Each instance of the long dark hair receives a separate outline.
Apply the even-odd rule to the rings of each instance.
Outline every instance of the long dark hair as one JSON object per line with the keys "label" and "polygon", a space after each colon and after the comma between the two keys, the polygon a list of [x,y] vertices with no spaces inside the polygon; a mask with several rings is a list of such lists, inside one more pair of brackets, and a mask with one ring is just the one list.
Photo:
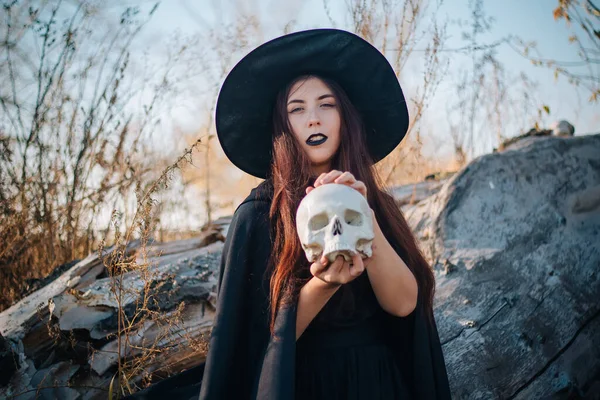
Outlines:
{"label": "long dark hair", "polygon": [[278,93],[273,112],[273,160],[268,178],[272,179],[273,191],[273,198],[270,210],[271,230],[273,242],[269,266],[272,273],[270,281],[270,329],[273,334],[275,318],[280,307],[295,301],[303,284],[311,277],[309,269],[310,263],[306,260],[296,230],[295,217],[298,206],[305,194],[306,187],[313,184],[316,177],[312,175],[311,162],[293,134],[287,115],[287,100],[292,87],[297,83],[314,77],[322,80],[333,93],[341,118],[340,134],[341,138],[340,146],[332,162],[332,169],[350,172],[367,187],[369,205],[374,211],[383,233],[415,276],[425,311],[432,318],[432,308],[435,285],[434,276],[417,243],[402,213],[391,195],[382,190],[381,181],[373,167],[373,160],[367,149],[365,131],[360,115],[351,102],[340,85],[331,79],[310,75],[304,75],[296,78]]}

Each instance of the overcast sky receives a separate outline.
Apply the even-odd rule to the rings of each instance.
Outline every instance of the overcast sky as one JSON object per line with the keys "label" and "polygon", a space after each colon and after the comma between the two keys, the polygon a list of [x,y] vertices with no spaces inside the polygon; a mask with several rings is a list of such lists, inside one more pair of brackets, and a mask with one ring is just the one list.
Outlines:
{"label": "overcast sky", "polygon": [[[163,0],[135,46],[160,62],[165,48],[175,33],[190,36],[206,32],[207,27],[219,27],[235,19],[236,13],[250,10],[258,15],[263,37],[257,43],[279,36],[290,21],[295,20],[292,31],[321,27],[349,28],[344,20],[346,0],[313,0],[284,2],[275,0]],[[556,22],[551,15],[558,0],[483,0],[486,15],[495,18],[490,32],[480,37],[480,44],[491,43],[509,35],[516,35],[527,41],[535,41],[544,58],[566,61],[576,60],[576,50],[567,40],[572,31],[563,22]],[[550,69],[533,67],[530,62],[506,45],[497,48],[497,59],[503,64],[510,76],[517,77],[522,71],[538,84],[534,94],[538,106],[549,105],[552,114],[543,121],[548,125],[554,120],[567,119],[575,126],[577,135],[600,132],[599,106],[588,103],[589,93],[575,88],[562,77],[556,82]],[[452,153],[452,144],[449,138],[449,118],[446,105],[455,101],[459,74],[471,65],[467,57],[452,53],[450,66],[435,95],[429,102],[423,118],[423,133],[437,139],[425,144],[424,152],[440,159]],[[188,93],[184,93],[170,111],[171,121],[157,138],[165,149],[173,149],[180,141],[171,138],[174,129],[195,135],[207,116],[202,112],[216,100],[211,91],[196,86]],[[447,49],[461,48],[467,45],[461,34],[465,27],[460,27],[455,21],[470,20],[469,0],[445,0],[438,14],[438,20],[449,20]],[[416,51],[399,78],[406,97],[414,95],[413,91],[422,81],[423,52]],[[503,134],[509,137],[528,131],[531,126],[526,123],[528,117],[518,107],[513,114],[501,116],[512,121]],[[120,4],[151,7],[156,1],[132,0]],[[482,141],[477,156],[491,151],[491,145]],[[181,214],[179,223],[175,218],[173,225],[177,226],[191,219],[189,214]],[[198,193],[188,193],[193,202],[197,204]],[[328,7],[334,23],[326,15],[324,4]],[[233,65],[244,54],[238,54],[232,61]],[[423,50],[428,43],[424,42],[418,49]],[[199,100],[202,96],[206,97],[201,107]],[[201,215],[201,207],[194,210]],[[199,43],[200,47],[211,44]]]}
{"label": "overcast sky", "polygon": [[[331,27],[332,23],[327,16],[323,0],[309,0],[300,2],[262,1],[165,0],[160,5],[155,15],[146,28],[140,46],[160,43],[175,32],[191,35],[201,31],[207,26],[216,26],[231,20],[237,11],[245,7],[259,14],[265,40],[279,36],[287,24],[295,18],[294,31],[317,27]],[[508,35],[516,35],[525,40],[535,41],[544,57],[567,61],[576,60],[575,47],[567,42],[571,32],[565,23],[553,21],[552,12],[556,5],[557,0],[484,0],[484,8],[487,15],[494,18],[491,32],[480,36],[481,43],[490,43]],[[536,91],[540,102],[549,106],[552,114],[544,120],[548,124],[557,119],[567,119],[575,126],[577,135],[598,132],[600,124],[599,106],[587,103],[589,94],[583,90],[578,91],[563,78],[555,81],[552,70],[532,66],[530,62],[506,45],[497,48],[497,57],[513,77],[523,71],[538,84]],[[424,117],[424,130],[435,135],[447,135],[448,121],[446,106],[456,94],[456,85],[459,72],[470,65],[470,60],[463,56],[453,55],[448,73],[443,80]],[[470,19],[469,0],[446,0],[440,10],[439,17],[451,21]],[[420,82],[419,57],[422,53],[416,52],[400,79],[406,95],[410,96],[413,82]],[[330,0],[326,2],[336,27],[345,29],[343,17],[346,0]],[[455,23],[449,23],[447,48],[458,48],[467,45],[461,37],[462,28]],[[177,124],[185,130],[194,130],[199,123],[192,112],[188,110],[176,114]],[[531,126],[511,126],[505,136],[514,136],[528,130]],[[488,147],[481,149],[481,153],[492,150]]]}

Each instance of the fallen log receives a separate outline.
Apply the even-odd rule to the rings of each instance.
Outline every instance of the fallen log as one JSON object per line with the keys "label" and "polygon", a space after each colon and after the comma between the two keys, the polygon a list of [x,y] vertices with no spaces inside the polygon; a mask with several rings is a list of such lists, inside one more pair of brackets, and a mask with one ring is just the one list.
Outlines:
{"label": "fallen log", "polygon": [[[0,332],[7,337],[1,344],[21,358],[21,364],[6,373],[6,382],[0,388],[0,396],[33,397],[40,394],[50,398],[106,398],[108,388],[119,363],[129,365],[129,379],[131,387],[198,365],[206,352],[205,335],[210,329],[214,315],[215,283],[214,272],[219,261],[224,239],[220,232],[224,228],[217,226],[200,237],[164,244],[154,243],[141,250],[137,241],[126,246],[125,256],[144,266],[115,277],[106,276],[107,272],[100,255],[93,254],[75,265],[47,285],[0,314]],[[119,328],[119,315],[131,325],[125,330]],[[117,281],[125,289],[118,296],[115,287]],[[8,352],[0,352],[2,364],[8,360]],[[47,378],[39,382],[40,376]]]}

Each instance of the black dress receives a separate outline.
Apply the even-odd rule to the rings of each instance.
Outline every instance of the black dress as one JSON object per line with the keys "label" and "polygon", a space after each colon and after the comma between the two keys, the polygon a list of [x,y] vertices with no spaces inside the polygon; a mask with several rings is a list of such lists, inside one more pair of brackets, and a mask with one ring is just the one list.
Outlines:
{"label": "black dress", "polygon": [[385,311],[379,306],[365,271],[361,276],[340,288],[324,307],[298,340],[296,346],[296,399],[346,399],[350,400],[375,399],[412,399],[411,395],[396,360],[391,335],[385,324]]}

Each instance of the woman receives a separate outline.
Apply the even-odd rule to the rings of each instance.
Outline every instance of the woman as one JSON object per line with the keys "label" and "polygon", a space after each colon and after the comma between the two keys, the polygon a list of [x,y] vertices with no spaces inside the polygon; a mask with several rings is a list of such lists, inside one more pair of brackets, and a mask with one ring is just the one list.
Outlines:
{"label": "woman", "polygon": [[[235,211],[224,248],[218,287],[217,310],[199,398],[204,399],[233,399],[256,398],[283,399],[450,398],[444,361],[432,311],[434,278],[393,198],[380,189],[372,165],[390,153],[404,137],[408,124],[408,114],[402,91],[392,68],[380,52],[358,36],[341,30],[319,29],[286,35],[260,46],[239,62],[225,80],[218,99],[216,117],[218,137],[227,156],[239,168],[264,180]],[[349,264],[340,257],[330,264],[325,258],[313,264],[307,263],[295,229],[295,212],[304,195],[315,187],[332,183],[349,185],[366,197],[373,211],[375,230],[372,257],[363,261],[358,255]]]}

